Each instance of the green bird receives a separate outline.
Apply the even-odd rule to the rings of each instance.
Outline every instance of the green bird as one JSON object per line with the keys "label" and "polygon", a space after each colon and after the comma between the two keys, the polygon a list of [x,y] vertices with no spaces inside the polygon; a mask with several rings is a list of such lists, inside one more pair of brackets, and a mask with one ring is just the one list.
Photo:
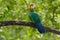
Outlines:
{"label": "green bird", "polygon": [[45,33],[45,29],[41,23],[40,18],[38,14],[34,12],[34,5],[32,4],[31,3],[30,8],[29,17],[32,22],[35,23],[37,28],[40,33]]}

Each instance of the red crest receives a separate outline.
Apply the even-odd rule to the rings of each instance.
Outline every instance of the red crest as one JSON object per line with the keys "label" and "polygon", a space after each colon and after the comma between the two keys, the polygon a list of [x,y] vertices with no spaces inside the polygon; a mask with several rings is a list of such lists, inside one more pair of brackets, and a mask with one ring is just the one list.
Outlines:
{"label": "red crest", "polygon": [[30,8],[34,8],[34,5],[32,4],[30,4]]}

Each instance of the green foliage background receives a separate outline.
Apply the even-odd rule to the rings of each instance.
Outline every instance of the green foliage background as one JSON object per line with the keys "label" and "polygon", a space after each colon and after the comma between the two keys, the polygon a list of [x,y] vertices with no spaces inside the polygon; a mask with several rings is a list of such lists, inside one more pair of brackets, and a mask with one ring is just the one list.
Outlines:
{"label": "green foliage background", "polygon": [[[30,21],[28,16],[29,10],[29,6],[32,2],[35,6],[35,10],[34,8],[35,12],[37,12],[41,18],[41,21],[44,26],[48,26],[48,27],[57,29],[58,31],[60,28],[60,0],[0,0],[0,21],[5,21],[12,20],[25,21]],[[23,26],[13,25],[14,26],[11,25],[9,26],[2,26],[0,30],[0,40],[60,40],[60,36],[59,35],[48,32],[44,33],[45,34],[40,34],[37,30],[37,29],[25,26],[21,25]],[[54,13],[54,19],[53,16],[53,10],[55,7],[56,9]],[[53,22],[52,20],[53,18]]]}

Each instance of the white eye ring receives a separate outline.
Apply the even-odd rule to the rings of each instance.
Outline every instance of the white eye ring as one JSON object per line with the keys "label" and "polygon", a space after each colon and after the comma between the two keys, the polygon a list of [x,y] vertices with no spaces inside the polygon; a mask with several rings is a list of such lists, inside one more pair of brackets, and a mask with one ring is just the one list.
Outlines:
{"label": "white eye ring", "polygon": [[31,9],[35,8],[33,7],[35,6],[31,6]]}

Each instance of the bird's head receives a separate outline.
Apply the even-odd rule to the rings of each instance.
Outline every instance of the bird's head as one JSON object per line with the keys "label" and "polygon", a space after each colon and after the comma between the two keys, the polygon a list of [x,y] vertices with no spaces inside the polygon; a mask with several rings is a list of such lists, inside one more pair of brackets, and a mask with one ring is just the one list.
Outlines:
{"label": "bird's head", "polygon": [[34,5],[32,4],[30,4],[30,11],[33,11],[34,9]]}
{"label": "bird's head", "polygon": [[30,9],[34,9],[34,5],[32,4],[30,4]]}

